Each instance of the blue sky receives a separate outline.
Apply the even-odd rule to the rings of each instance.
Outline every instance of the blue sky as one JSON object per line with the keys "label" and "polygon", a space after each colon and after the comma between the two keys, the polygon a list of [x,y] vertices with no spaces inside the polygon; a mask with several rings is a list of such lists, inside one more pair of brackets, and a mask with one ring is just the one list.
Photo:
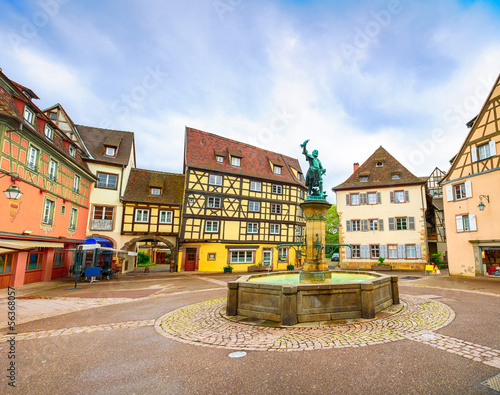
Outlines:
{"label": "blue sky", "polygon": [[180,173],[183,161],[184,127],[189,126],[298,158],[305,172],[307,164],[301,156],[300,144],[308,138],[310,150],[317,149],[326,171],[325,185],[333,202],[331,188],[350,177],[353,162],[362,163],[381,145],[417,176],[429,175],[436,166],[447,172],[450,158],[456,154],[468,131],[464,124],[478,113],[500,69],[500,7],[493,1],[414,0],[366,1],[252,1],[248,0],[118,1],[37,0],[24,2],[0,0],[0,66],[9,77],[35,91],[41,99],[37,103],[42,109],[60,102],[76,123],[136,132],[138,167]]}

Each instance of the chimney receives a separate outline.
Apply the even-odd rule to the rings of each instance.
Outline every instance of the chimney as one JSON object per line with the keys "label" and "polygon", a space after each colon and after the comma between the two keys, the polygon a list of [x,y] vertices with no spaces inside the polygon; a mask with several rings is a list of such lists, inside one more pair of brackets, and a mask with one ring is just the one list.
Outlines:
{"label": "chimney", "polygon": [[354,172],[356,172],[357,171],[359,167],[359,163],[355,163],[353,164]]}

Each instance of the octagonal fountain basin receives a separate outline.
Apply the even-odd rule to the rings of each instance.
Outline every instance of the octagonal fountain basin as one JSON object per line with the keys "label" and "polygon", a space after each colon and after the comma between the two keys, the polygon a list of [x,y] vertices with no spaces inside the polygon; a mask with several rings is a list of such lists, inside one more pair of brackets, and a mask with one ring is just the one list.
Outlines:
{"label": "octagonal fountain basin", "polygon": [[228,294],[226,314],[232,316],[236,315],[279,322],[283,325],[294,325],[298,323],[358,318],[374,318],[376,313],[390,306],[399,302],[398,277],[385,275],[372,272],[361,273],[352,271],[336,272],[324,272],[325,282],[304,284],[300,282],[300,273],[275,272],[277,273],[240,276],[238,280],[228,283]]}

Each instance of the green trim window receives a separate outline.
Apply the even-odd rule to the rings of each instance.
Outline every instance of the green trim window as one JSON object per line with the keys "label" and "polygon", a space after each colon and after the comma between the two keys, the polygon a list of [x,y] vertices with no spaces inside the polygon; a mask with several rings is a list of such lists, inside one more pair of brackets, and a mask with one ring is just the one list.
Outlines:
{"label": "green trim window", "polygon": [[46,198],[44,204],[44,208],[43,212],[42,223],[46,225],[53,225],[54,216],[55,208],[55,201]]}
{"label": "green trim window", "polygon": [[34,124],[35,116],[35,114],[33,110],[32,110],[27,106],[25,106],[24,113],[24,118],[28,123],[33,124]]}
{"label": "green trim window", "polygon": [[51,181],[56,181],[57,167],[58,164],[54,160],[50,160],[48,174],[49,179],[53,180]]}
{"label": "green trim window", "polygon": [[9,274],[11,273],[13,258],[13,254],[3,254],[5,255],[0,255],[0,275],[5,274]]}
{"label": "green trim window", "polygon": [[79,193],[80,185],[80,177],[76,175],[74,177],[73,190],[74,192]]}
{"label": "green trim window", "polygon": [[76,230],[77,224],[78,210],[75,208],[71,208],[70,218],[69,229],[72,230]]}
{"label": "green trim window", "polygon": [[53,129],[47,124],[46,123],[44,130],[44,132],[45,136],[51,140],[53,139]]}
{"label": "green trim window", "polygon": [[39,150],[35,148],[32,146],[30,146],[29,150],[27,167],[32,170],[37,171],[38,158],[39,154]]}
{"label": "green trim window", "polygon": [[282,247],[278,249],[278,259],[280,262],[284,262],[288,261],[288,249],[284,247]]}

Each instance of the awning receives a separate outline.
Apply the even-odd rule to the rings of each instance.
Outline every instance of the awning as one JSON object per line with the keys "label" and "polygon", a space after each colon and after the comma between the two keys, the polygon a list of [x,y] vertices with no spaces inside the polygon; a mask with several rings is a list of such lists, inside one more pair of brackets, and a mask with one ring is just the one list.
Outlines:
{"label": "awning", "polygon": [[39,247],[56,248],[63,248],[65,243],[57,242],[39,241],[25,240],[21,241],[15,240],[8,240],[0,240],[0,254],[4,253],[15,252],[34,249]]}

